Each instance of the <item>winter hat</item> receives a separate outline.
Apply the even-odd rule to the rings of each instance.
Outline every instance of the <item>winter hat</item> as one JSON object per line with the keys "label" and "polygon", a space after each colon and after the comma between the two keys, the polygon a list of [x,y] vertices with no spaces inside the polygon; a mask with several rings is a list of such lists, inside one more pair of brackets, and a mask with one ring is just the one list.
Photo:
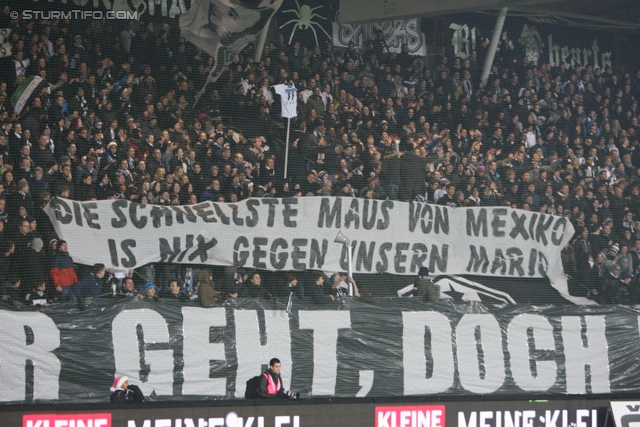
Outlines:
{"label": "winter hat", "polygon": [[43,248],[43,242],[41,238],[34,238],[31,245],[31,248],[37,251]]}
{"label": "winter hat", "polygon": [[35,170],[36,173],[43,173],[43,169],[40,167],[36,167]]}
{"label": "winter hat", "polygon": [[612,251],[616,253],[616,255],[619,251],[619,245],[616,243],[614,243],[609,249],[609,251]]}
{"label": "winter hat", "polygon": [[150,289],[152,288],[156,288],[156,286],[151,282],[149,282],[145,284],[144,288],[144,292],[146,292]]}
{"label": "winter hat", "polygon": [[128,381],[128,377],[124,376],[116,376],[114,380],[113,385],[110,389],[111,393],[116,391],[116,389],[120,389],[123,384]]}
{"label": "winter hat", "polygon": [[623,280],[628,279],[632,279],[633,277],[630,273],[626,272],[624,273],[622,273],[621,278]]}
{"label": "winter hat", "polygon": [[28,181],[27,183],[26,179],[22,179],[18,181],[17,186],[17,187],[19,191],[24,189],[27,185],[28,187]]}

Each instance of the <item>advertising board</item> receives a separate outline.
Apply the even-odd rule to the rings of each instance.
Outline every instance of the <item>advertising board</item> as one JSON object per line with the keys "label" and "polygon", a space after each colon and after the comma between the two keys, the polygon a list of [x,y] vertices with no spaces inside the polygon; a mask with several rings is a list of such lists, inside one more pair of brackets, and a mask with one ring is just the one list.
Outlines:
{"label": "advertising board", "polygon": [[86,410],[64,410],[70,406],[58,405],[55,410],[39,413],[12,410],[10,406],[0,407],[0,425],[30,427],[312,427],[350,426],[395,427],[602,427],[609,400],[603,399],[590,399],[586,397],[575,399],[527,400],[464,400],[441,402],[429,402],[427,398],[411,398],[395,399],[382,403],[376,403],[371,399],[303,399],[296,401],[279,400],[270,405],[262,401],[237,401],[236,406],[229,403],[188,401],[180,402],[155,402],[124,406],[103,404],[81,405]]}

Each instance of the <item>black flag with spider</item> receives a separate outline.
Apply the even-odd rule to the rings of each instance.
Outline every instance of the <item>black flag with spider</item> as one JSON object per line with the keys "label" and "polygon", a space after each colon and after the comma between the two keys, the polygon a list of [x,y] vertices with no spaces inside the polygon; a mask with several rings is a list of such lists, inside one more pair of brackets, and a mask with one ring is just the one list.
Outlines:
{"label": "black flag with spider", "polygon": [[326,20],[326,18],[314,12],[323,7],[322,5],[314,7],[313,8],[306,4],[301,6],[299,5],[298,0],[295,0],[297,9],[283,10],[282,13],[294,13],[297,17],[296,19],[292,19],[279,27],[280,29],[292,23],[294,23],[289,42],[290,45],[297,29],[305,30],[307,29],[311,29],[314,35],[316,46],[319,46],[316,29],[315,31],[314,26],[315,26],[322,30],[329,39],[331,39],[331,37],[321,25],[320,23],[312,21],[315,18]]}

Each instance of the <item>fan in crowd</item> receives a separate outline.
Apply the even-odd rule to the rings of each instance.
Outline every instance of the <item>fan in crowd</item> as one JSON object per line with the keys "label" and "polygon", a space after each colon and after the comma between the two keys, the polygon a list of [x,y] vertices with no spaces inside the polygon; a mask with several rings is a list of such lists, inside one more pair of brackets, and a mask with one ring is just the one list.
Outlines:
{"label": "fan in crowd", "polygon": [[[591,298],[602,304],[640,302],[637,279],[640,271],[640,109],[640,72],[615,75],[614,68],[571,67],[529,62],[522,45],[498,51],[487,83],[480,82],[487,42],[463,62],[444,55],[433,68],[423,58],[389,52],[373,43],[360,52],[315,48],[313,40],[295,40],[291,46],[268,41],[260,61],[253,61],[255,41],[236,57],[219,79],[202,90],[214,60],[179,36],[179,28],[166,25],[159,31],[152,22],[124,22],[121,33],[111,21],[40,20],[28,27],[18,18],[10,22],[12,57],[0,71],[0,206],[1,236],[0,275],[5,298],[20,300],[47,281],[47,298],[57,302],[73,299],[72,285],[78,280],[64,241],[60,241],[42,208],[53,196],[85,201],[116,199],[166,206],[192,204],[204,201],[236,202],[252,197],[303,197],[330,196],[437,203],[451,207],[478,206],[505,206],[568,218],[577,232],[562,256],[572,294]],[[284,83],[296,86],[298,92],[297,115],[293,120],[287,174],[284,180],[284,143],[286,128],[273,86]],[[10,101],[18,85],[33,75],[44,79],[18,115]],[[161,299],[187,300],[179,284],[169,288],[169,280],[178,274],[164,269],[162,283],[156,282]],[[18,267],[39,245],[46,266],[35,276]],[[222,291],[206,280],[198,283],[200,303],[209,306]],[[255,276],[235,288],[242,294],[264,293]],[[340,286],[321,294],[313,285],[308,296],[330,303]],[[129,283],[112,294],[118,297],[139,294]],[[156,284],[147,290],[147,298],[155,299]],[[49,245],[32,244],[35,238]],[[97,283],[93,293],[103,292]]]}

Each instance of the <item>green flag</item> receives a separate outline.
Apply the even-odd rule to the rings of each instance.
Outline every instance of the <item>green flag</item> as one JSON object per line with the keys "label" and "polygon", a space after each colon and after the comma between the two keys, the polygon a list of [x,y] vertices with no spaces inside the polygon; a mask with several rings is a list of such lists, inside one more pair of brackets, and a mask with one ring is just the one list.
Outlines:
{"label": "green flag", "polygon": [[11,98],[12,105],[15,112],[18,114],[21,112],[28,100],[31,95],[37,87],[43,80],[43,78],[39,76],[30,76],[23,81],[18,87],[15,91]]}

